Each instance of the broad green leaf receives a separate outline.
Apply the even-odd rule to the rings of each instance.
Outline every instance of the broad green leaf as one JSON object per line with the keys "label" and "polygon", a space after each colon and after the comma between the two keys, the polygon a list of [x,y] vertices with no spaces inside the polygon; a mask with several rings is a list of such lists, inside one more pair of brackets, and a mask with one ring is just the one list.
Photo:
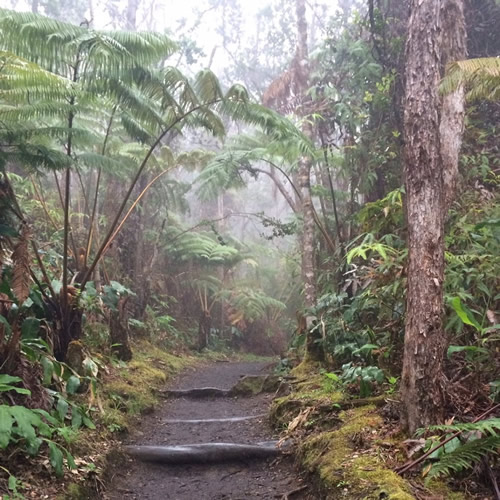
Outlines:
{"label": "broad green leaf", "polygon": [[466,312],[461,302],[460,297],[456,296],[450,302],[453,308],[457,314],[464,324],[467,324],[475,327],[477,331],[481,332],[482,328],[472,315],[471,313]]}
{"label": "broad green leaf", "polygon": [[68,402],[64,399],[65,398],[60,397],[57,404],[57,410],[59,417],[62,422],[65,418],[68,412],[69,406]]}
{"label": "broad green leaf", "polygon": [[0,374],[0,384],[8,385],[10,384],[22,382],[22,380],[20,377],[8,375],[6,374]]}
{"label": "broad green leaf", "polygon": [[31,391],[27,389],[23,388],[18,388],[14,386],[8,385],[0,384],[0,392],[14,391],[15,392],[19,394],[30,395],[31,395]]}
{"label": "broad green leaf", "polygon": [[59,447],[53,442],[48,442],[49,450],[49,457],[50,463],[54,469],[57,476],[60,477],[63,475],[63,454]]}
{"label": "broad green leaf", "polygon": [[81,427],[83,421],[81,413],[77,407],[73,406],[72,411],[72,420],[71,424],[74,429],[77,429]]}
{"label": "broad green leaf", "polygon": [[447,353],[447,357],[450,358],[454,353],[461,352],[468,352],[480,354],[488,354],[489,352],[487,349],[475,346],[464,346],[450,345],[448,348]]}
{"label": "broad green leaf", "polygon": [[11,434],[13,422],[13,419],[10,412],[10,408],[6,405],[0,405],[0,448],[4,449],[7,447],[10,441]]}
{"label": "broad green leaf", "polygon": [[10,474],[8,481],[8,486],[9,490],[14,491],[18,490],[17,489],[17,480],[15,476],[11,475]]}
{"label": "broad green leaf", "polygon": [[86,375],[94,377],[97,377],[98,373],[98,367],[96,363],[90,358],[86,357],[83,361],[82,365],[84,369]]}
{"label": "broad green leaf", "polygon": [[68,380],[66,386],[66,391],[70,394],[75,394],[78,389],[80,385],[80,378],[74,375],[71,375]]}
{"label": "broad green leaf", "polygon": [[52,380],[52,377],[54,373],[54,363],[48,358],[44,356],[41,360],[41,364],[43,369],[43,384],[46,385],[50,384]]}
{"label": "broad green leaf", "polygon": [[23,406],[11,406],[10,412],[17,425],[13,430],[27,441],[28,445],[36,439],[35,427],[40,427],[43,423],[38,415],[31,410]]}
{"label": "broad green leaf", "polygon": [[40,320],[36,318],[26,318],[23,322],[21,328],[21,335],[23,339],[34,339],[38,337],[40,326]]}
{"label": "broad green leaf", "polygon": [[75,462],[74,458],[72,454],[66,450],[66,458],[68,465],[71,470],[73,470],[77,469],[77,466]]}

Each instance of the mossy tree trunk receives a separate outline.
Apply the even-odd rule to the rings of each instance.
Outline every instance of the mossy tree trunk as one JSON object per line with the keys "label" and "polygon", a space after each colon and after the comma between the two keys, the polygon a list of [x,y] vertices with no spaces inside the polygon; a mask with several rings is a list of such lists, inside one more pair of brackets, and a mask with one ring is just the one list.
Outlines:
{"label": "mossy tree trunk", "polygon": [[[314,210],[311,194],[310,178],[312,163],[308,156],[302,156],[299,161],[298,182],[300,193],[300,202],[302,219],[301,250],[302,277],[304,285],[304,304],[307,309],[311,309],[316,305],[317,291],[315,257],[315,233]],[[305,0],[296,0],[296,8],[298,39],[296,58],[297,87],[300,100],[300,113],[303,117],[302,132],[312,140],[313,136],[313,127],[308,112],[308,106],[310,99],[307,95],[309,83],[309,65],[307,25],[305,7]],[[306,360],[321,361],[325,358],[321,341],[321,337],[318,333],[318,329],[314,327],[314,318],[310,312],[306,312]]]}
{"label": "mossy tree trunk", "polygon": [[441,40],[440,11],[441,3],[429,0],[411,0],[409,26],[406,50],[406,86],[404,118],[405,152],[405,181],[407,197],[408,245],[409,250],[408,261],[407,306],[401,395],[403,403],[402,423],[411,434],[418,428],[442,421],[444,412],[444,399],[442,387],[442,366],[446,341],[442,323],[444,267],[444,195],[443,168],[440,153],[440,136],[439,132],[441,99],[438,93],[442,53]]}
{"label": "mossy tree trunk", "polygon": [[110,328],[110,336],[112,351],[120,360],[129,361],[132,357],[132,351],[130,346],[128,318],[127,316],[126,305],[129,298],[124,298],[119,300],[118,306],[116,310],[110,310],[110,320],[109,324]]}

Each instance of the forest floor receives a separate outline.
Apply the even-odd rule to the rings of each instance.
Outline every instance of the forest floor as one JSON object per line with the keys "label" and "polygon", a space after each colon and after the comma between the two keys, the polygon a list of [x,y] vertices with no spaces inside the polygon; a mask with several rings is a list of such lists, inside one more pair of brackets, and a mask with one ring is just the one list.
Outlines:
{"label": "forest floor", "polygon": [[[225,499],[238,500],[283,498],[293,500],[318,498],[309,492],[293,465],[291,457],[284,455],[278,459],[274,458],[228,462],[206,465],[171,465],[148,463],[129,458],[126,462],[116,467],[105,497],[109,500],[211,499]],[[139,445],[175,445],[222,442],[251,444],[276,438],[269,424],[267,415],[272,397],[269,393],[250,397],[204,398],[200,399],[183,398],[166,400],[152,414],[143,416],[141,424],[129,436],[124,444]],[[169,389],[188,389],[207,386],[229,389],[244,375],[262,375],[271,371],[272,365],[267,362],[214,362],[185,372],[169,384]],[[176,423],[168,422],[177,419],[212,419],[250,416],[264,415],[255,419],[234,422]]]}

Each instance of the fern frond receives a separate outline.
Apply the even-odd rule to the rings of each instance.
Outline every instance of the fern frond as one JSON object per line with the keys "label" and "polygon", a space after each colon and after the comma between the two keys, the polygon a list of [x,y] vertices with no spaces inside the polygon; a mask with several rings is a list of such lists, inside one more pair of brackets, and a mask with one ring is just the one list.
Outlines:
{"label": "fern frond", "polygon": [[447,425],[437,425],[428,427],[427,430],[434,431],[457,432],[457,431],[464,432],[479,432],[483,434],[487,434],[494,435],[500,434],[500,418],[493,418],[489,419],[483,420],[473,423],[459,423]]}
{"label": "fern frond", "polygon": [[447,69],[446,75],[441,84],[440,89],[442,93],[448,94],[454,91],[461,85],[466,85],[469,89],[466,97],[471,100],[478,99],[483,99],[496,100],[500,99],[500,57],[491,57],[489,58],[479,58],[453,62]]}
{"label": "fern frond", "polygon": [[497,454],[500,447],[500,436],[496,435],[470,441],[466,443],[449,453],[444,454],[439,462],[432,466],[427,476],[427,480],[442,476],[450,475],[472,467],[487,454],[493,453]]}

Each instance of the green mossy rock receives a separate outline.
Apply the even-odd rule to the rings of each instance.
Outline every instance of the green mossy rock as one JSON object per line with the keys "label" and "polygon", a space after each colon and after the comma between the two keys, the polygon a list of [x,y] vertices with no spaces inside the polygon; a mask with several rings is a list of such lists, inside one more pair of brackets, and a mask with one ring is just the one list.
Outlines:
{"label": "green mossy rock", "polygon": [[274,375],[248,375],[242,377],[231,389],[229,392],[229,396],[250,396],[259,394],[263,392],[274,392],[279,388],[281,381],[281,377]]}

